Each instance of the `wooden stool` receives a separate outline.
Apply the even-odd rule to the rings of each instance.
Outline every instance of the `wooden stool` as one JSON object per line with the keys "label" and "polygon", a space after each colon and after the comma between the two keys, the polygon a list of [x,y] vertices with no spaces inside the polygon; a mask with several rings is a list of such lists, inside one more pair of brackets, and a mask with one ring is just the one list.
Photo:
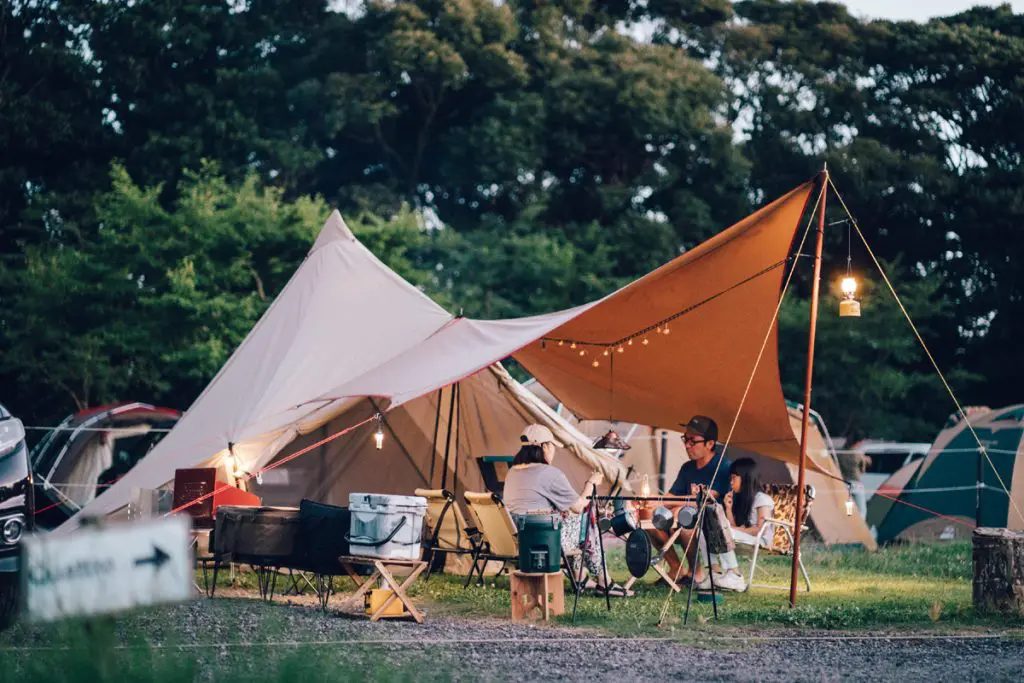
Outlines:
{"label": "wooden stool", "polygon": [[511,583],[512,621],[534,620],[534,608],[539,609],[544,621],[548,621],[550,615],[561,615],[565,613],[564,589],[561,573],[527,573],[518,571],[512,571],[510,579]]}

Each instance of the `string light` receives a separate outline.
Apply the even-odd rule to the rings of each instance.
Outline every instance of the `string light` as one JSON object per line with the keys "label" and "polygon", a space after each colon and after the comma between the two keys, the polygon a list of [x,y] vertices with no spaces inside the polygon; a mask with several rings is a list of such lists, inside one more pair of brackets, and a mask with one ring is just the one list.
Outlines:
{"label": "string light", "polygon": [[605,348],[602,355],[607,357],[609,354],[609,349],[607,348]]}
{"label": "string light", "polygon": [[624,347],[621,345],[619,345],[617,349],[617,352],[621,354],[622,353],[624,353]]}
{"label": "string light", "polygon": [[558,346],[560,347],[564,346],[564,340],[559,340],[558,342]]}
{"label": "string light", "polygon": [[633,339],[631,338],[627,341],[627,345],[630,346],[634,345],[633,344]]}
{"label": "string light", "polygon": [[577,348],[577,344],[574,342],[572,342],[570,346],[570,349],[574,349],[573,350]]}
{"label": "string light", "polygon": [[580,350],[578,355],[582,357],[586,355],[586,350]]}
{"label": "string light", "polygon": [[642,341],[642,345],[647,346],[649,343],[649,341],[646,336],[645,336]]}
{"label": "string light", "polygon": [[663,330],[663,334],[667,335],[670,334],[670,329],[668,323],[666,323]]}
{"label": "string light", "polygon": [[599,367],[599,361],[596,359],[592,362],[592,366],[595,368]]}

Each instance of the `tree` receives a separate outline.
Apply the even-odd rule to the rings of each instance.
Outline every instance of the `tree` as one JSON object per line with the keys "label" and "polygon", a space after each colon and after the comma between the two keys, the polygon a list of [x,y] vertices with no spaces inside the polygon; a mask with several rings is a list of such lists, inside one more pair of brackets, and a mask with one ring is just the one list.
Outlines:
{"label": "tree", "polygon": [[19,413],[44,423],[60,418],[70,410],[126,398],[143,398],[185,408],[249,331],[305,255],[327,212],[320,199],[283,200],[280,190],[261,187],[253,176],[236,185],[228,184],[212,165],[208,165],[183,175],[175,204],[169,211],[160,204],[161,186],[139,187],[121,166],[112,169],[112,190],[97,196],[93,207],[100,226],[94,238],[79,245],[38,245],[26,249],[23,266],[0,271],[0,288],[7,293],[0,340],[5,352],[0,360],[0,377],[14,395],[25,397]]}

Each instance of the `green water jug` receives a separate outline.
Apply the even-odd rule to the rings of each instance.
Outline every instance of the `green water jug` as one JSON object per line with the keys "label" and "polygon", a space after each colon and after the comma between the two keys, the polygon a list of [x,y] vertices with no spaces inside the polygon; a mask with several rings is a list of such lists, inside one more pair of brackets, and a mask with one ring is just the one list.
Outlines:
{"label": "green water jug", "polygon": [[560,537],[561,517],[554,515],[526,515],[517,517],[516,522],[518,531],[519,553],[519,571],[532,573],[556,573],[560,571],[561,548]]}

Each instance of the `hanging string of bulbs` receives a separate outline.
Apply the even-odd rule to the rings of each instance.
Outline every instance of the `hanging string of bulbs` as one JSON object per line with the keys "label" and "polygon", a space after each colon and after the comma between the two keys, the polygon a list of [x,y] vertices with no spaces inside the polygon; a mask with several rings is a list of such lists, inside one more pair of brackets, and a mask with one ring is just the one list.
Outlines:
{"label": "hanging string of bulbs", "polygon": [[671,335],[671,323],[733,290],[784,265],[795,257],[789,256],[706,298],[659,320],[654,323],[611,342],[600,342],[558,337],[542,337],[539,341],[542,349],[546,349],[548,344],[575,351],[580,358],[587,357],[591,351],[596,351],[590,365],[595,368],[600,367],[601,360],[610,358],[614,354],[623,354],[630,346],[647,347],[650,343],[652,335]]}

